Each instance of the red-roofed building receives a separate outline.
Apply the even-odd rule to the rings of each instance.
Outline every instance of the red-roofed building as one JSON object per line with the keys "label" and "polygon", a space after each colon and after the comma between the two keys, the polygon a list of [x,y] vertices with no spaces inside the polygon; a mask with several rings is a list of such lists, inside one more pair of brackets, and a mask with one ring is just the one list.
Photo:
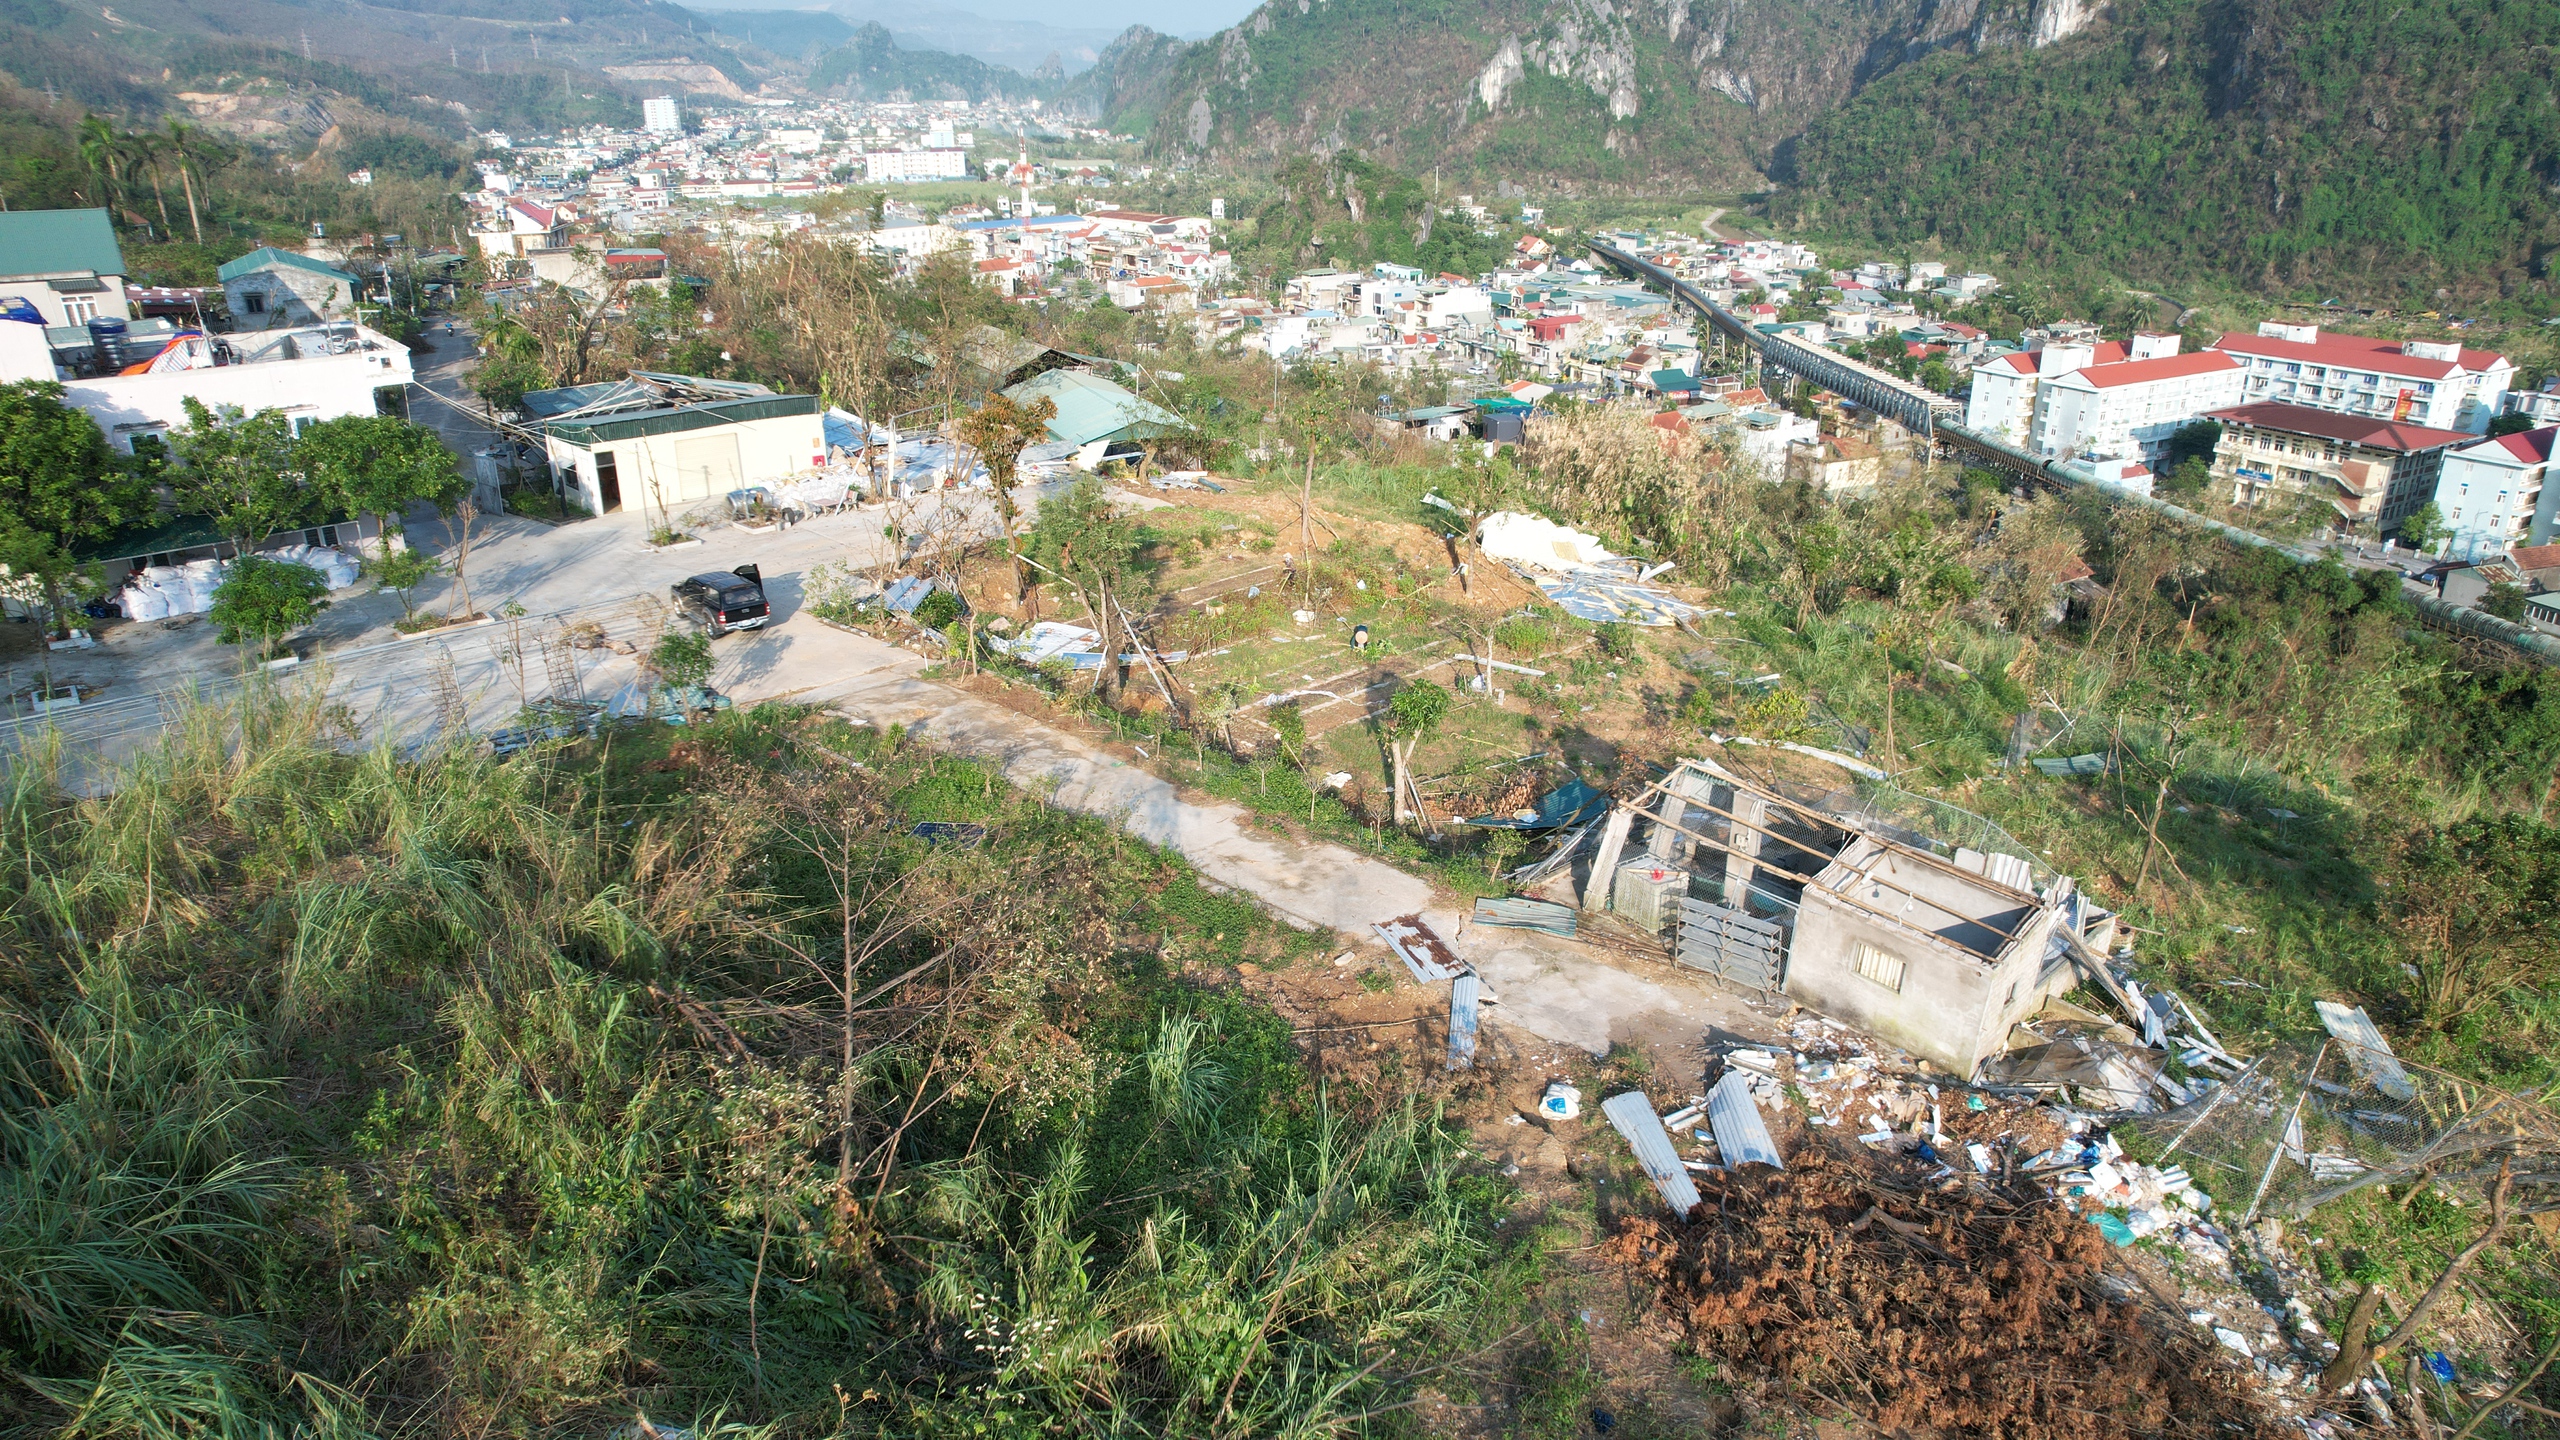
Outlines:
{"label": "red-roofed building", "polygon": [[2336,511],[2339,525],[2377,535],[2394,531],[2407,516],[2435,497],[2448,454],[2475,441],[2469,434],[2282,403],[2257,403],[2218,410],[2208,416],[2223,426],[2212,471],[2218,483],[2230,484],[2233,504],[2257,504],[2290,494],[2327,501]]}
{"label": "red-roofed building", "polygon": [[2236,356],[2246,366],[2246,399],[2272,401],[2479,434],[2498,411],[2515,371],[2505,356],[2448,341],[2392,340],[2322,333],[2317,325],[2271,321],[2261,324],[2256,335],[2225,334],[2209,348]]}
{"label": "red-roofed building", "polygon": [[2239,402],[2243,369],[2234,357],[2210,351],[2090,364],[2065,374],[2043,376],[2036,397],[2033,429],[2028,448],[2047,458],[2086,454],[2140,459],[2156,466],[2173,434],[2206,412]]}
{"label": "red-roofed building", "polygon": [[2560,444],[2560,427],[2546,427],[2492,438],[2457,449],[2445,457],[2433,498],[2441,520],[2450,533],[2442,553],[2452,559],[2477,561],[2503,552],[2521,558],[2527,548],[2547,546],[2560,522],[2560,487],[2546,482],[2556,446]]}

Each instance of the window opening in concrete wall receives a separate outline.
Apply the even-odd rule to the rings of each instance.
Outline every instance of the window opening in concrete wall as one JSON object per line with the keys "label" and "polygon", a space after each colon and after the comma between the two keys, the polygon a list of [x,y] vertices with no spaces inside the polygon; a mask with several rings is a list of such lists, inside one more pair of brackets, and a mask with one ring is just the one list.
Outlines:
{"label": "window opening in concrete wall", "polygon": [[1870,944],[1862,941],[1856,945],[1856,970],[1860,975],[1898,993],[1903,987],[1906,963],[1902,958],[1884,952]]}

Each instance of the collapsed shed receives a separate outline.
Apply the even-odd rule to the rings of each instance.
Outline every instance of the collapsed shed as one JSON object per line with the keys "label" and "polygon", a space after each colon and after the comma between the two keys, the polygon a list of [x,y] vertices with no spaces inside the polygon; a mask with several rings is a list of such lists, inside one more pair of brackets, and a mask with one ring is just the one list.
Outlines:
{"label": "collapsed shed", "polygon": [[1948,844],[1880,813],[1852,792],[1793,792],[1745,778],[1708,759],[1683,759],[1668,775],[1631,799],[1620,800],[1593,830],[1582,908],[1609,911],[1664,940],[1677,962],[1752,988],[1787,995],[1964,1076],[2005,1048],[2012,1027],[2066,990],[2113,944],[2113,916],[2091,904],[2068,876],[2051,874],[2024,856]]}

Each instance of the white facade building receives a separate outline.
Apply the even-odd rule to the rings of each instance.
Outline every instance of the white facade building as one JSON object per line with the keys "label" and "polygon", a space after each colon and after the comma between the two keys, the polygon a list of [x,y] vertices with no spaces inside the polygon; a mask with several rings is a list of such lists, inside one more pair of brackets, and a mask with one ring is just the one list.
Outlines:
{"label": "white facade building", "polygon": [[644,128],[648,133],[669,135],[682,133],[681,111],[678,100],[673,95],[660,95],[644,99],[642,109]]}
{"label": "white facade building", "polygon": [[2244,367],[2230,355],[2209,351],[2084,367],[2043,381],[2037,397],[2034,430],[2028,449],[2047,458],[2084,454],[2142,459],[2147,464],[2157,463],[2170,436],[2208,411],[2240,403]]}
{"label": "white facade building", "polygon": [[2263,322],[2255,336],[2225,334],[2208,348],[2233,355],[2247,367],[2246,400],[2295,404],[2345,414],[2441,429],[2483,433],[2500,408],[2515,369],[2505,356],[2438,341],[2396,341],[2322,333],[2317,325]]}
{"label": "white facade building", "polygon": [[956,148],[933,147],[920,149],[867,152],[863,157],[867,181],[875,183],[962,179],[968,176],[968,151]]}
{"label": "white facade building", "polygon": [[2474,561],[2550,542],[2560,523],[2560,487],[2546,482],[2560,428],[2549,427],[2497,437],[2446,454],[2433,499],[2450,536],[2443,553],[2450,559]]}
{"label": "white facade building", "polygon": [[414,376],[407,347],[366,327],[344,323],[216,337],[158,322],[136,322],[120,358],[143,373],[81,373],[62,362],[87,360],[85,333],[66,327],[52,332],[27,323],[0,323],[0,382],[30,379],[62,380],[65,402],[91,416],[118,450],[130,452],[138,437],[163,435],[187,427],[186,400],[253,413],[271,409],[283,412],[295,427],[322,420],[379,413],[377,390],[408,385]]}

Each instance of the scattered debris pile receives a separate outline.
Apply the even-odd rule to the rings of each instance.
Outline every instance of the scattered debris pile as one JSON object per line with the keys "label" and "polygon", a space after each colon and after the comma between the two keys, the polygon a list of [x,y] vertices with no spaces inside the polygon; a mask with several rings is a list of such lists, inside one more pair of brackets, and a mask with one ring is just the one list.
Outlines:
{"label": "scattered debris pile", "polygon": [[1758,1169],[1699,1177],[1705,1201],[1686,1218],[1630,1218],[1602,1254],[1656,1292],[1662,1319],[1684,1343],[1828,1398],[1861,1413],[1879,1430],[2040,1440],[2105,1440],[2136,1436],[2273,1436],[2280,1432],[2254,1396],[2255,1378],[2182,1317],[2148,1315],[2103,1278],[2109,1246],[2096,1229],[2055,1201],[2024,1191],[1974,1187],[1932,1192],[1915,1176],[1908,1184],[1811,1141],[1797,1145],[1784,1172]]}

